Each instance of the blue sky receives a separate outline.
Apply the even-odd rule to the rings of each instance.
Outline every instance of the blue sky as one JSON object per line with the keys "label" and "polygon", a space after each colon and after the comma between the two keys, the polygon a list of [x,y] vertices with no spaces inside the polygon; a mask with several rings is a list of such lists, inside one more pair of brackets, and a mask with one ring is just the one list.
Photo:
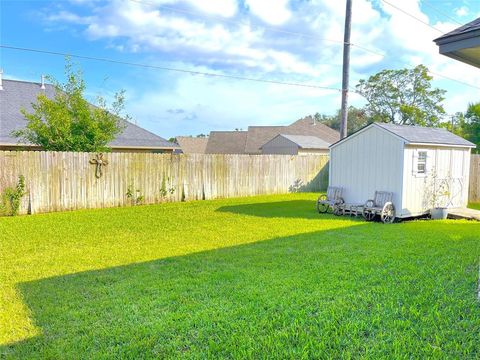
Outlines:
{"label": "blue sky", "polygon": [[[85,55],[158,66],[255,78],[340,88],[341,76],[344,0],[135,0],[9,1],[2,0],[0,4],[0,43],[6,45]],[[282,125],[316,112],[331,114],[340,107],[340,93],[336,91],[236,80],[85,60],[73,59],[82,69],[88,86],[87,95],[92,100],[99,94],[109,99],[119,89],[126,90],[126,111],[138,124],[165,137],[205,133],[211,130],[228,130],[255,125]],[[480,70],[441,56],[432,39],[480,16],[480,1],[416,0],[387,0],[392,4],[420,19],[415,20],[381,0],[353,0],[351,86],[382,69],[412,67],[422,62],[435,73],[480,86]],[[49,74],[63,81],[64,58],[57,56],[0,49],[0,62],[5,78],[39,81],[41,74]],[[464,110],[469,102],[480,100],[478,90],[435,75],[434,85],[448,90],[445,106],[449,113]],[[361,106],[363,100],[352,93],[351,104]]]}

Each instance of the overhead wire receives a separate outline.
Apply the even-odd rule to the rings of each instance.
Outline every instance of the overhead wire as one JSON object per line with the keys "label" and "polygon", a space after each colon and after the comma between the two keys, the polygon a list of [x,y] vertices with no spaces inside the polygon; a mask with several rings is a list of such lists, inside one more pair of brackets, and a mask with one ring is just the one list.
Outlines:
{"label": "overhead wire", "polygon": [[443,31],[435,27],[427,22],[412,14],[393,4],[386,0],[380,0],[384,3],[410,17],[433,29],[440,33],[443,33]]}
{"label": "overhead wire", "polygon": [[459,25],[463,25],[463,24],[454,18],[444,12],[439,10],[435,7],[428,1],[426,0],[422,0],[422,4],[423,4],[434,11],[448,19],[454,22]]}
{"label": "overhead wire", "polygon": [[273,84],[291,86],[310,88],[316,89],[327,90],[341,91],[341,89],[332,87],[313,84],[291,82],[287,82],[258,78],[254,78],[228,74],[224,74],[177,68],[132,62],[107,58],[83,55],[65,52],[51,51],[47,50],[13,46],[0,44],[0,48],[19,51],[39,53],[51,55],[75,58],[87,60],[106,62],[110,63],[154,69],[185,73],[195,75],[202,75],[212,77],[226,78],[240,80]]}
{"label": "overhead wire", "polygon": [[[253,27],[271,32],[275,32],[299,37],[308,38],[314,39],[322,41],[335,43],[343,45],[348,43],[341,40],[321,37],[314,35],[266,26],[261,26],[253,24]],[[141,4],[153,7],[156,9],[161,9],[166,10],[172,12],[197,16],[204,18],[206,17],[205,14],[195,11],[177,8],[153,3],[148,1],[142,0],[127,0],[134,3]],[[227,19],[221,18],[216,15],[215,20],[217,21],[229,24],[245,26],[252,26],[252,24],[248,22],[238,21]],[[383,56],[381,52],[350,42],[348,44],[352,46],[362,50],[376,55]]]}
{"label": "overhead wire", "polygon": [[[341,91],[343,89],[313,84],[280,81],[267,79],[246,77],[237,75],[223,74],[193,70],[153,65],[99,57],[75,54],[71,53],[21,47],[0,44],[0,48],[21,51],[33,52],[61,56],[68,56],[80,59],[106,62],[124,65],[127,65],[175,72],[188,73],[195,75],[202,75],[212,77],[224,78],[274,84],[328,90]],[[132,2],[154,6],[174,11],[190,14],[199,14],[195,12],[158,5],[141,0],[128,0]],[[440,77],[480,90],[480,87],[430,70],[428,70],[430,74]],[[388,5],[416,20],[440,32],[440,30],[427,23],[415,16],[392,4],[386,0],[380,0]],[[329,41],[344,43],[344,41],[321,38],[306,34],[287,31],[279,29],[268,28],[269,30],[301,36],[314,38]],[[360,45],[354,45],[359,48],[385,58],[388,56]],[[230,23],[239,23],[245,25],[246,23],[224,20]]]}

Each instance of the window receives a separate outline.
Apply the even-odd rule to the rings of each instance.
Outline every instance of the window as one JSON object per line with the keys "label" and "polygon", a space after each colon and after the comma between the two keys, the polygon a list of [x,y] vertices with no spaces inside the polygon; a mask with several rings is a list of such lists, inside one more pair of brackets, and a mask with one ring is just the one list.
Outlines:
{"label": "window", "polygon": [[427,153],[426,151],[420,151],[418,152],[417,167],[417,173],[420,174],[426,174]]}

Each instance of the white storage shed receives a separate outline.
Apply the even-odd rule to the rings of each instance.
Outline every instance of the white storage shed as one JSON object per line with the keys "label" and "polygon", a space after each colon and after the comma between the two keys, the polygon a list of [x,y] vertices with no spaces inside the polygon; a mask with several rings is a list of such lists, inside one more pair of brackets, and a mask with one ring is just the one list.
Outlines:
{"label": "white storage shed", "polygon": [[279,154],[296,155],[319,154],[329,155],[329,147],[331,144],[316,136],[302,135],[295,135],[279,134],[260,147],[262,154]]}
{"label": "white storage shed", "polygon": [[423,215],[429,212],[434,201],[443,203],[443,206],[450,208],[462,208],[467,206],[470,162],[470,153],[474,144],[444,129],[379,123],[374,123],[330,146],[329,185],[343,188],[342,197],[346,203],[360,205],[373,198],[375,191],[393,192],[393,202],[396,212],[396,217],[403,218]]}

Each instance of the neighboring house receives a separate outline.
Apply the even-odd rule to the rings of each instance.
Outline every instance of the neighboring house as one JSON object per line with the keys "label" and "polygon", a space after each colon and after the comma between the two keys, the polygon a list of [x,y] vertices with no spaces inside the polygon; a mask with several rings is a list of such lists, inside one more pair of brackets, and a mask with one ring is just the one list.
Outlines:
{"label": "neighboring house", "polygon": [[[470,158],[471,149],[476,145],[444,129],[379,123],[374,123],[341,140],[330,147],[329,185],[343,188],[342,196],[347,204],[364,204],[367,199],[372,199],[376,190],[393,192],[393,203],[396,209],[396,216],[402,218],[426,214],[433,206],[434,194],[441,204],[452,208],[465,208],[468,201],[468,193]],[[435,192],[448,185],[449,194]]]}
{"label": "neighboring house", "polygon": [[207,154],[245,154],[245,144],[247,136],[247,131],[212,131],[209,136],[206,151]]}
{"label": "neighboring house", "polygon": [[[55,87],[49,84],[45,84],[13,80],[4,80],[0,82],[0,150],[14,150],[18,149],[27,150],[41,150],[38,146],[19,142],[19,140],[11,135],[12,131],[22,128],[28,123],[20,111],[23,108],[30,112],[32,109],[31,104],[36,102],[37,96],[40,92],[44,92],[48,97],[53,97],[55,93]],[[171,152],[179,147],[174,144],[155,134],[123,119],[125,127],[124,131],[119,135],[108,145],[116,152]]]}
{"label": "neighboring house", "polygon": [[262,154],[280,154],[295,155],[318,154],[322,154],[329,155],[329,147],[331,144],[315,136],[295,135],[290,135],[280,134],[260,147]]}
{"label": "neighboring house", "polygon": [[439,52],[444,55],[479,68],[480,68],[480,17],[434,40],[439,47]]}
{"label": "neighboring house", "polygon": [[187,154],[205,154],[208,140],[208,137],[201,137],[183,136],[179,136],[175,138],[177,142],[180,147],[182,153]]}
{"label": "neighboring house", "polygon": [[206,153],[254,154],[262,154],[261,147],[269,141],[280,134],[289,135],[293,135],[314,136],[330,144],[339,140],[340,137],[339,132],[323,124],[316,122],[311,116],[297,121],[290,125],[286,126],[249,126],[247,131],[219,131],[211,132],[208,141]]}

